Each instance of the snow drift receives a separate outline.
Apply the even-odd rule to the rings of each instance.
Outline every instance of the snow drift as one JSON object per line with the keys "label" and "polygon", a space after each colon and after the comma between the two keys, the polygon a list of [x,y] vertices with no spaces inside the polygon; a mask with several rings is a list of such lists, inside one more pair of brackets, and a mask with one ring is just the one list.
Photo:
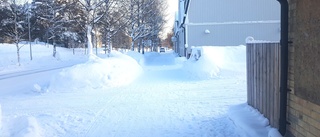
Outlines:
{"label": "snow drift", "polygon": [[197,78],[203,79],[212,78],[216,77],[220,71],[220,70],[218,66],[214,60],[211,60],[208,56],[204,54],[197,60],[195,60],[191,58],[186,61],[183,67],[187,74],[192,77]]}
{"label": "snow drift", "polygon": [[[242,46],[204,46],[195,48],[196,53],[191,55],[191,56],[184,64],[183,68],[191,77],[203,79],[214,78],[221,76],[221,72],[226,71],[228,71],[244,73],[243,70],[246,70],[246,47],[241,45]],[[199,52],[196,51],[199,50]]]}
{"label": "snow drift", "polygon": [[237,128],[237,130],[240,136],[245,137],[281,137],[281,134],[275,129],[270,126],[269,121],[269,120],[262,115],[259,111],[250,106],[245,103],[245,104],[236,105],[229,108],[229,118],[233,121]]}
{"label": "snow drift", "polygon": [[140,65],[132,58],[119,52],[113,51],[110,56],[110,57],[102,59],[94,55],[91,55],[86,63],[77,65],[63,70],[51,80],[48,91],[53,91],[66,92],[85,88],[89,88],[93,89],[97,88],[112,87],[126,85],[130,83],[142,73],[142,69]]}
{"label": "snow drift", "polygon": [[22,117],[15,118],[9,126],[11,128],[11,132],[12,131],[10,136],[13,137],[43,137],[43,130],[39,124],[35,117],[20,116]]}
{"label": "snow drift", "polygon": [[126,52],[126,56],[127,55],[131,57],[137,61],[140,65],[144,65],[145,61],[143,54],[140,53],[135,51],[130,51]]}
{"label": "snow drift", "polygon": [[2,129],[2,114],[1,103],[0,106],[0,132]]}

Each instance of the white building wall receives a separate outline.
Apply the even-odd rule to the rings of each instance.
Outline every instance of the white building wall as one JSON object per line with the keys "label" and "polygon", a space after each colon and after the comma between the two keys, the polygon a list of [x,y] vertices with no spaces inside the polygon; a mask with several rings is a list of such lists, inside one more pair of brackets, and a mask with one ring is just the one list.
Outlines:
{"label": "white building wall", "polygon": [[189,8],[188,8],[185,22],[183,22],[185,4],[185,0],[179,0],[179,13],[178,17],[179,21],[179,31],[184,30],[186,34],[179,32],[178,50],[180,55],[183,55],[182,50],[186,52],[185,48],[187,48],[187,54],[191,52],[190,50],[192,46],[228,46],[245,45],[245,39],[250,36],[258,40],[276,41],[280,41],[280,4],[275,0],[190,0]]}
{"label": "white building wall", "polygon": [[276,20],[280,20],[280,3],[276,0],[191,0],[188,11],[189,21],[191,23],[201,23],[224,22],[232,22],[239,21],[237,22],[248,21],[255,21]]}
{"label": "white building wall", "polygon": [[244,22],[240,23],[240,22],[235,23],[223,24],[195,24],[191,25],[191,24],[187,25],[188,32],[187,35],[187,42],[189,46],[230,46],[245,45],[245,39],[250,36],[257,40],[280,41],[280,21],[271,21],[269,22]]}

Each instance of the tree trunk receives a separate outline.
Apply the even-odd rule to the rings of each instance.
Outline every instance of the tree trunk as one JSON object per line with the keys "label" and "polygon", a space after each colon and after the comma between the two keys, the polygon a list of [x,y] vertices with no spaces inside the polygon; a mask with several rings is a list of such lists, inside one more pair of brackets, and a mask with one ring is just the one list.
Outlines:
{"label": "tree trunk", "polygon": [[[97,56],[98,54],[98,39],[96,33],[94,36],[95,40],[96,54]],[[97,31],[96,30],[96,32],[97,32]]]}
{"label": "tree trunk", "polygon": [[56,57],[56,43],[54,39],[53,42],[53,57]]}
{"label": "tree trunk", "polygon": [[145,45],[145,41],[143,39],[142,46],[142,54],[144,54],[145,50],[144,51]]}
{"label": "tree trunk", "polygon": [[20,50],[18,42],[16,42],[17,54],[18,65],[20,66],[21,65],[20,62],[20,51],[18,50]]}
{"label": "tree trunk", "polygon": [[109,39],[107,39],[108,43],[108,55],[109,57],[112,49],[111,38],[110,30],[107,34],[108,34],[107,38]]}
{"label": "tree trunk", "polygon": [[131,36],[132,40],[131,45],[131,50],[134,51],[134,41],[132,37]]}
{"label": "tree trunk", "polygon": [[[20,66],[21,65],[20,62],[20,54],[19,49],[20,51],[19,44],[19,39],[18,28],[17,23],[18,25],[17,20],[17,10],[15,7],[14,20],[15,25],[14,28],[15,26],[14,30],[15,36],[15,40],[17,51],[17,55],[18,65]],[[14,4],[16,4],[15,0],[14,0]]]}
{"label": "tree trunk", "polygon": [[138,52],[141,53],[141,39],[139,39],[138,42]]}
{"label": "tree trunk", "polygon": [[92,35],[91,34],[92,30],[92,26],[88,25],[87,26],[87,40],[88,50],[88,54],[93,54],[92,49]]}

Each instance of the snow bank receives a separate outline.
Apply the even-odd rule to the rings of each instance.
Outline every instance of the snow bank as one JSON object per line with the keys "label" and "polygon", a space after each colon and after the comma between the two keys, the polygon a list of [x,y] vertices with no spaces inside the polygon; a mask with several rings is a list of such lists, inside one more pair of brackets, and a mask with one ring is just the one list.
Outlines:
{"label": "snow bank", "polygon": [[[242,71],[246,70],[245,65],[246,67],[246,47],[242,45],[238,46],[204,46],[203,48],[205,56],[206,56],[212,60],[221,70],[241,71]],[[241,67],[243,68],[238,68]],[[244,65],[244,69],[243,67]]]}
{"label": "snow bank", "polygon": [[201,55],[195,55],[191,57],[185,62],[183,70],[184,69],[190,76],[197,77],[202,79],[213,78],[219,76],[222,71],[229,71],[245,73],[246,68],[246,47],[244,46],[201,46],[203,47],[198,47],[194,49],[199,50]]}
{"label": "snow bank", "polygon": [[9,136],[16,137],[43,137],[43,130],[36,119],[37,118],[31,117],[18,117],[20,118],[16,118],[13,122],[11,133],[11,135]]}
{"label": "snow bank", "polygon": [[246,104],[239,104],[241,105],[231,106],[228,112],[229,117],[234,123],[236,125],[237,131],[242,137],[281,137],[281,136],[277,130],[276,130],[269,125],[269,123],[268,119],[263,116],[259,111]]}
{"label": "snow bank", "polygon": [[79,64],[69,68],[63,70],[51,80],[49,86],[48,91],[53,91],[66,92],[79,89],[88,88],[95,88],[112,87],[125,85],[130,83],[137,77],[142,73],[142,69],[140,65],[132,58],[119,52],[113,51],[109,58],[105,58],[103,59],[93,55],[90,56],[87,62],[83,64]]}
{"label": "snow bank", "polygon": [[140,53],[135,51],[130,51],[126,52],[126,56],[127,55],[131,57],[137,61],[140,65],[144,65],[145,60],[143,54]]}
{"label": "snow bank", "polygon": [[269,130],[268,137],[283,137],[276,128],[273,128]]}
{"label": "snow bank", "polygon": [[203,54],[198,60],[194,60],[193,58],[188,59],[185,63],[183,67],[187,74],[192,77],[197,78],[203,79],[212,78],[216,77],[220,71],[219,66],[218,68],[217,62],[216,62],[211,58],[205,54]]}
{"label": "snow bank", "polygon": [[2,109],[0,104],[0,133],[2,129]]}

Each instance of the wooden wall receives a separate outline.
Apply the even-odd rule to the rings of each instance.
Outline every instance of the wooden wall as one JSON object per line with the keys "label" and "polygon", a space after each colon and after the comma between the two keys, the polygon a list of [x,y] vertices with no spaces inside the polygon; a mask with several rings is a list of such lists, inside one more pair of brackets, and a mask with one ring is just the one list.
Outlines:
{"label": "wooden wall", "polygon": [[265,117],[269,119],[270,125],[278,129],[279,115],[279,108],[280,84],[279,86],[280,80],[280,43],[274,43],[268,42],[266,43],[247,43],[247,76],[248,104],[259,110]]}

